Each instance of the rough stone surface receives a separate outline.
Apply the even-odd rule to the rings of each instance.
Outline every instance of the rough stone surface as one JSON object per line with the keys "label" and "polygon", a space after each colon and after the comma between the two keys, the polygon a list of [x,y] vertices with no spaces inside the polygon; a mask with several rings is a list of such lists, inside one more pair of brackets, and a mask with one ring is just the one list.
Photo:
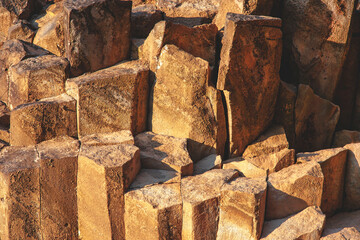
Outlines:
{"label": "rough stone surface", "polygon": [[40,179],[41,211],[40,215],[41,223],[41,231],[43,239],[53,239],[59,237],[65,239],[78,239],[77,202],[77,183],[78,155],[80,146],[79,141],[66,136],[57,138],[43,142],[36,146],[39,154],[41,170],[40,171]]}
{"label": "rough stone surface", "polygon": [[[359,211],[349,212],[345,212],[339,213],[330,218],[327,218],[326,221],[325,227],[323,233],[324,239],[334,239],[338,240],[342,239],[347,240],[355,240],[360,239],[360,238],[355,238],[358,237],[359,236],[360,226],[360,211],[358,210]],[[342,232],[344,237],[344,238],[338,237],[340,238],[334,238],[334,236],[339,236]],[[350,235],[351,237],[356,236],[357,237],[352,238],[346,238],[347,235]]]}
{"label": "rough stone surface", "polygon": [[335,89],[340,78],[341,70],[343,66],[347,50],[347,43],[351,18],[354,6],[354,0],[347,1],[319,0],[300,1],[296,0],[284,0],[283,15],[284,51],[282,71],[283,73],[282,79],[288,82],[302,83],[310,85],[316,94],[325,99],[332,100],[334,96]]}
{"label": "rough stone surface", "polygon": [[163,47],[167,44],[172,44],[196,57],[199,57],[207,61],[212,65],[215,65],[215,55],[217,27],[213,24],[207,24],[191,28],[183,25],[177,24],[167,21],[162,21],[156,24],[145,41],[143,46],[141,46],[139,55],[140,59],[143,59],[149,62],[150,69],[155,72],[157,68],[160,54]]}
{"label": "rough stone surface", "polygon": [[87,135],[81,138],[81,144],[86,145],[95,146],[106,145],[127,144],[134,144],[134,139],[131,133],[131,131],[127,130],[123,130],[121,131],[109,133],[94,133],[96,134]]}
{"label": "rough stone surface", "polygon": [[22,61],[17,64],[10,67],[8,71],[9,81],[9,107],[11,110],[22,104],[37,101],[43,98],[51,97],[59,95],[65,92],[65,82],[69,75],[69,62],[64,58],[51,55],[44,55],[46,56],[33,57]]}
{"label": "rough stone surface", "polygon": [[157,80],[154,88],[153,99],[152,131],[156,133],[183,138],[189,138],[189,151],[193,160],[197,161],[211,154],[216,153],[223,156],[225,146],[226,136],[225,116],[220,92],[209,85],[210,70],[209,63],[202,59],[185,52],[173,45],[166,45],[162,50],[159,60],[158,68],[156,74]]}
{"label": "rough stone surface", "polygon": [[0,3],[0,7],[7,9],[9,11],[17,16],[18,18],[23,19],[28,19],[33,14],[41,7],[40,2],[41,1],[35,0],[14,0],[10,1],[6,0],[1,0]]}
{"label": "rough stone surface", "polygon": [[[151,186],[133,190],[125,194],[125,225],[126,239],[171,239],[178,240],[182,239],[181,231],[182,227],[182,203],[179,183],[172,183],[167,184],[158,184]],[[142,222],[138,220],[142,218]]]}
{"label": "rough stone surface", "polygon": [[181,179],[181,175],[178,172],[165,170],[151,169],[141,169],[139,173],[137,174],[136,178],[130,186],[129,188],[130,190],[143,188],[148,187],[155,185],[161,184],[165,184],[180,183]]}
{"label": "rough stone surface", "polygon": [[145,40],[146,39],[140,39],[132,38],[131,41],[131,59],[134,60],[139,59],[139,51],[140,47],[144,44]]}
{"label": "rough stone surface", "polygon": [[77,198],[78,208],[78,215],[80,238],[85,239],[125,239],[124,210],[124,194],[126,190],[132,183],[140,169],[140,153],[138,148],[132,145],[120,144],[121,145],[95,146],[82,146],[79,157],[78,166]]}
{"label": "rough stone surface", "polygon": [[157,9],[155,5],[149,4],[144,4],[146,5],[141,5],[133,8],[132,10],[131,19],[131,36],[134,38],[146,38],[149,34],[153,28],[156,23],[164,19],[161,11]]}
{"label": "rough stone surface", "polygon": [[248,144],[255,140],[270,124],[273,118],[280,79],[278,73],[280,67],[281,51],[281,20],[277,18],[257,16],[250,16],[228,13],[227,18],[220,57],[220,61],[217,88],[224,91],[227,106],[230,144],[230,155],[240,155]]}
{"label": "rough stone surface", "polygon": [[287,139],[291,148],[295,148],[295,105],[297,94],[297,90],[296,86],[290,84],[282,81],[280,81],[279,90],[275,110],[274,118],[274,122],[283,126],[285,130]]}
{"label": "rough stone surface", "polygon": [[329,149],[321,150],[316,152],[298,153],[296,157],[297,157],[297,163],[302,163],[310,161],[315,161],[319,163],[322,169],[324,177],[323,194],[322,192],[321,208],[322,212],[328,216],[334,214],[338,210],[342,208],[343,197],[344,193],[344,182],[346,166],[347,156],[347,150],[343,148],[335,148],[333,149]]}
{"label": "rough stone surface", "polygon": [[129,58],[130,42],[131,3],[127,1],[105,0],[96,1],[94,0],[85,1],[71,0],[65,0],[63,4],[65,17],[64,21],[65,51],[65,55],[69,60],[71,64],[71,72],[75,77],[85,72],[92,72],[107,67],[111,66],[118,62]]}
{"label": "rough stone surface", "polygon": [[0,143],[4,144],[5,143],[9,144],[10,142],[10,133],[8,128],[0,127]]}
{"label": "rough stone surface", "polygon": [[239,175],[237,171],[228,169],[215,169],[202,174],[188,177],[181,180],[181,189],[183,204],[183,215],[182,238],[185,239],[215,239],[217,234],[219,217],[219,212],[220,190],[222,185],[234,179]]}
{"label": "rough stone surface", "polygon": [[146,65],[138,61],[131,61],[116,65],[112,67],[78,77],[70,79],[66,81],[66,92],[77,100],[78,130],[79,136],[83,136],[98,133],[107,133],[122,130],[129,130],[134,134],[145,131],[146,126],[148,91],[149,93],[148,74],[149,71]]}
{"label": "rough stone surface", "polygon": [[348,144],[352,143],[356,143],[360,142],[360,133],[359,131],[341,130],[334,133],[336,134],[334,135],[332,147],[342,147]]}
{"label": "rough stone surface", "polygon": [[270,174],[268,180],[268,191],[266,215],[266,220],[283,218],[303,210],[309,206],[316,206],[320,207],[322,199],[324,176],[321,170],[321,166],[316,162],[311,162],[293,165],[275,173]]}
{"label": "rough stone surface", "polygon": [[252,239],[256,240],[260,238],[264,221],[266,198],[266,191],[267,187],[266,178],[257,178],[253,179],[243,178],[238,178],[233,181],[224,185],[221,189],[220,214],[219,219],[219,227],[216,239],[222,239],[226,240],[235,239]]}
{"label": "rough stone surface", "polygon": [[346,171],[345,176],[345,193],[343,207],[348,210],[353,210],[360,209],[360,143],[355,143],[349,144],[343,147],[349,150],[348,155]]}
{"label": "rough stone surface", "polygon": [[[340,228],[332,229],[332,231],[331,233],[323,234],[323,237],[319,238],[322,240],[353,240],[360,239],[360,233],[356,228],[352,227],[349,227],[345,228]],[[324,231],[330,231],[325,228]]]}
{"label": "rough stone surface", "polygon": [[4,39],[6,39],[8,34],[8,30],[17,19],[16,15],[5,8],[1,6],[0,7],[0,22],[2,23],[0,26],[0,37]]}
{"label": "rough stone surface", "polygon": [[33,145],[40,142],[51,139],[55,137],[65,135],[73,137],[77,137],[76,120],[76,101],[68,95],[64,94],[55,97],[43,99],[40,101],[33,103],[22,105],[12,111],[10,119],[11,123],[10,130],[10,144],[13,145],[20,146]]}
{"label": "rough stone surface", "polygon": [[32,240],[41,239],[40,224],[40,193],[39,176],[40,176],[38,159],[35,146],[22,148],[20,147],[8,147],[3,149],[0,153],[0,196],[2,200],[0,204],[0,239],[27,239]]}
{"label": "rough stone surface", "polygon": [[304,210],[294,215],[290,216],[286,218],[275,220],[265,222],[263,227],[262,240],[272,240],[295,239],[299,239],[316,240],[320,239],[321,234],[325,223],[325,216],[318,207],[309,207]]}
{"label": "rough stone surface", "polygon": [[17,39],[25,41],[32,43],[35,35],[35,31],[29,26],[30,24],[25,21],[21,20],[9,27],[7,39]]}
{"label": "rough stone surface", "polygon": [[222,161],[222,159],[220,155],[212,154],[202,159],[194,164],[194,174],[201,174],[212,169],[221,169]]}
{"label": "rough stone surface", "polygon": [[299,84],[298,93],[295,108],[295,123],[296,145],[297,152],[314,151],[330,147],[334,131],[339,118],[340,112],[339,107],[331,102],[316,95],[308,85]]}
{"label": "rough stone surface", "polygon": [[151,132],[145,132],[135,136],[135,145],[140,148],[140,153],[141,163],[143,168],[152,169],[172,170],[178,172],[184,176],[193,174],[193,162],[191,159],[187,149],[187,140],[183,138],[178,138],[170,136],[162,135],[155,134]]}
{"label": "rough stone surface", "polygon": [[223,162],[223,169],[234,169],[239,171],[241,175],[248,178],[267,177],[268,173],[268,170],[265,170],[258,167],[253,164],[247,160],[242,158],[243,157],[237,157],[239,158],[234,158],[227,160]]}

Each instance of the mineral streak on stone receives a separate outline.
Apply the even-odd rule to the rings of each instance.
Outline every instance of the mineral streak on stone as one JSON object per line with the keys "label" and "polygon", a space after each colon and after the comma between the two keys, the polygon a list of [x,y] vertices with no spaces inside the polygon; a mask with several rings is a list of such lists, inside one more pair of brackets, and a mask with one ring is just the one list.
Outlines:
{"label": "mineral streak on stone", "polygon": [[224,185],[221,189],[220,214],[219,219],[219,227],[216,239],[230,240],[234,239],[251,239],[255,240],[260,239],[261,234],[264,221],[266,198],[266,191],[267,187],[266,178],[256,178],[252,179],[244,178],[238,178],[233,181]]}
{"label": "mineral streak on stone", "polygon": [[226,100],[230,138],[230,155],[240,155],[248,144],[255,140],[270,124],[273,118],[280,79],[278,73],[280,67],[281,51],[281,20],[277,18],[258,16],[251,16],[228,13],[221,50],[217,88],[223,90]]}
{"label": "mineral streak on stone", "polygon": [[220,190],[222,185],[234,179],[240,175],[236,170],[225,169],[214,169],[199,175],[187,177],[181,180],[181,189],[183,204],[183,215],[182,238],[185,239],[216,239],[217,229],[218,231],[219,212]]}
{"label": "mineral streak on stone", "polygon": [[154,89],[153,100],[152,131],[156,133],[183,138],[189,138],[189,152],[193,160],[197,161],[209,155],[216,153],[223,156],[226,138],[225,116],[220,92],[209,85],[210,70],[209,63],[202,59],[185,52],[173,45],[167,45],[162,49],[156,74],[157,80]]}
{"label": "mineral streak on stone", "polygon": [[[167,183],[165,184],[159,184],[129,191],[125,195],[125,235],[126,239],[170,239],[179,240],[184,239],[181,234],[182,224],[182,206],[180,188],[180,183]],[[139,219],[143,219],[140,222]]]}
{"label": "mineral streak on stone", "polygon": [[359,131],[341,130],[334,133],[336,134],[334,135],[332,147],[342,147],[348,144],[352,143],[356,143],[360,142],[360,133]]}
{"label": "mineral streak on stone", "polygon": [[148,94],[149,90],[148,77],[149,70],[146,65],[138,61],[131,61],[116,65],[112,67],[78,77],[67,80],[66,85],[66,90],[68,94],[74,97],[77,101],[78,132],[79,136],[83,136],[98,133],[107,133],[122,130],[129,130],[134,134],[142,132],[146,129],[147,107]]}
{"label": "mineral streak on stone", "polygon": [[312,89],[307,85],[299,84],[298,93],[295,108],[295,123],[296,145],[297,152],[314,151],[330,147],[334,131],[340,115],[340,108],[329,101],[320,97],[314,93]]}
{"label": "mineral streak on stone", "polygon": [[46,55],[26,59],[10,67],[8,71],[9,81],[9,107],[11,110],[22,104],[37,101],[44,98],[57,96],[65,92],[65,82],[69,75],[69,70],[70,66],[67,59],[51,55]]}
{"label": "mineral streak on stone", "polygon": [[121,144],[119,145],[97,146],[82,146],[79,157],[78,168],[77,197],[80,238],[85,239],[110,239],[125,239],[124,211],[124,194],[126,190],[134,180],[140,169],[140,153],[138,148],[132,145]]}
{"label": "mineral streak on stone", "polygon": [[342,209],[342,205],[344,193],[344,182],[346,166],[347,156],[347,150],[343,148],[336,148],[332,149],[326,149],[315,152],[297,153],[297,163],[301,163],[309,161],[315,161],[319,163],[322,169],[324,177],[324,181],[321,204],[321,209],[327,216],[332,215],[338,210]]}
{"label": "mineral streak on stone", "polygon": [[323,0],[309,0],[305,1],[291,0],[284,1],[283,14],[284,51],[283,64],[282,68],[283,74],[283,79],[288,82],[309,84],[320,97],[330,100],[333,99],[335,90],[339,80],[347,51],[347,44],[350,24],[354,6],[354,0],[345,1]]}
{"label": "mineral streak on stone", "polygon": [[84,145],[98,146],[105,145],[129,144],[133,145],[134,143],[134,139],[131,133],[131,131],[127,130],[123,130],[121,131],[109,133],[97,133],[89,135],[87,135],[81,138],[81,144]]}
{"label": "mineral streak on stone", "polygon": [[229,159],[223,162],[223,169],[234,169],[239,171],[241,175],[248,178],[267,177],[268,173],[268,170],[265,170],[258,167],[253,164],[247,160],[242,158],[243,157],[237,157],[239,158],[235,158]]}
{"label": "mineral streak on stone", "polygon": [[344,148],[349,149],[346,169],[345,178],[345,194],[344,199],[343,208],[347,210],[353,210],[360,209],[360,143],[349,144],[344,146]]}
{"label": "mineral streak on stone", "polygon": [[38,156],[35,147],[31,146],[32,147],[8,147],[3,149],[0,153],[0,197],[2,200],[0,203],[0,239],[25,239],[34,240],[41,239],[40,224],[41,220],[40,219],[40,191],[39,178],[40,174],[39,169]]}
{"label": "mineral streak on stone", "polygon": [[261,240],[272,240],[295,239],[302,239],[315,240],[320,239],[321,234],[323,230],[325,222],[325,216],[318,207],[311,206],[307,208],[299,213],[293,215],[286,218],[269,221],[264,223],[263,231]]}
{"label": "mineral streak on stone", "polygon": [[152,169],[172,170],[180,173],[182,176],[191,175],[193,174],[193,162],[191,159],[187,149],[187,140],[184,138],[178,138],[170,136],[162,135],[155,134],[151,132],[147,132],[139,134],[135,137],[135,145],[140,148],[140,152],[141,164],[143,168]]}
{"label": "mineral streak on stone", "polygon": [[78,141],[67,136],[63,136],[47,141],[41,143],[36,147],[39,154],[41,170],[40,175],[41,217],[41,231],[43,239],[52,239],[60,237],[64,239],[78,239],[77,200],[77,182],[78,156],[80,145]]}
{"label": "mineral streak on stone", "polygon": [[303,210],[304,209],[309,206],[316,206],[320,207],[322,199],[324,176],[322,172],[321,167],[317,162],[311,162],[293,165],[281,170],[281,171],[270,174],[268,180],[268,192],[267,199],[266,220],[283,218]]}
{"label": "mineral streak on stone", "polygon": [[65,16],[64,22],[65,44],[65,56],[69,59],[71,66],[71,75],[77,76],[85,72],[92,72],[107,67],[111,66],[118,62],[129,58],[131,9],[131,2],[127,1],[109,0],[65,0],[63,4]]}
{"label": "mineral streak on stone", "polygon": [[54,138],[54,137],[68,135],[66,136],[77,137],[76,120],[76,101],[71,97],[65,94],[63,94],[55,97],[43,99],[37,102],[21,105],[12,111],[10,119],[11,123],[10,130],[10,144],[13,145],[20,146],[33,145],[40,142]]}
{"label": "mineral streak on stone", "polygon": [[150,68],[154,73],[157,69],[159,57],[162,49],[166,44],[172,44],[186,52],[191,54],[196,57],[199,57],[209,62],[210,65],[215,65],[215,55],[216,41],[217,27],[213,24],[206,24],[193,27],[193,28],[167,21],[161,21],[156,24],[145,41],[140,50],[139,55],[140,58],[149,62]]}

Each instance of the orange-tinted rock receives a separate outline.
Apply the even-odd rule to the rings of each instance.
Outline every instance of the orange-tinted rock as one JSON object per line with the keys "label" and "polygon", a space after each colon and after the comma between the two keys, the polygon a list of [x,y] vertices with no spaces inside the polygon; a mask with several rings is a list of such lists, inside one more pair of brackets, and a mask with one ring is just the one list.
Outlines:
{"label": "orange-tinted rock", "polygon": [[223,169],[234,169],[240,172],[244,177],[251,178],[263,177],[267,177],[268,173],[268,170],[265,170],[258,167],[253,164],[247,160],[240,157],[236,158],[234,158],[227,160],[223,162]]}
{"label": "orange-tinted rock", "polygon": [[5,143],[9,144],[10,140],[10,134],[9,129],[2,127],[0,127],[0,143],[4,144]]}
{"label": "orange-tinted rock", "polygon": [[0,7],[2,7],[6,9],[17,16],[18,18],[23,19],[29,19],[31,16],[33,14],[41,8],[41,1],[35,0],[10,0],[12,1],[6,0],[1,0],[0,3]]}
{"label": "orange-tinted rock", "polygon": [[55,137],[65,135],[73,137],[77,137],[76,120],[76,101],[65,93],[56,97],[48,98],[42,100],[34,103],[26,104],[20,106],[12,111],[10,119],[11,123],[10,130],[10,144],[13,145],[20,146],[33,145],[40,142],[51,139]]}
{"label": "orange-tinted rock", "polygon": [[17,64],[10,67],[8,71],[9,87],[9,107],[11,110],[15,108],[19,105],[40,100],[40,99],[57,96],[65,92],[65,82],[69,75],[69,62],[64,58],[51,55],[46,55],[37,57],[25,59]]}
{"label": "orange-tinted rock", "polygon": [[[359,234],[360,230],[360,211],[358,210],[359,211],[349,212],[342,212],[337,214],[332,217],[326,219],[326,222],[325,227],[323,233],[324,240],[328,240],[332,239],[337,240],[343,239],[345,240],[349,239],[350,240],[355,240],[360,239],[360,238],[355,238],[360,235]],[[352,237],[346,238],[348,234]],[[334,236],[338,236],[340,238],[334,238]],[[342,239],[340,233],[341,235],[342,233],[344,238],[343,237]]]}
{"label": "orange-tinted rock", "polygon": [[155,24],[163,19],[162,12],[159,10],[157,10],[156,6],[151,4],[144,4],[146,5],[141,5],[133,8],[132,11],[131,18],[131,22],[132,26],[131,27],[131,36],[134,38],[146,38],[149,34],[153,28]]}
{"label": "orange-tinted rock", "polygon": [[266,178],[257,178],[253,179],[243,178],[238,178],[233,181],[222,186],[221,191],[219,226],[216,239],[230,240],[234,239],[252,239],[256,240],[260,238],[264,221],[266,198],[266,191],[267,187]]}
{"label": "orange-tinted rock", "polygon": [[339,2],[335,2],[331,0],[309,0],[311,1],[285,0],[283,8],[283,14],[284,52],[283,63],[282,67],[283,73],[282,79],[288,82],[301,83],[310,85],[316,94],[325,99],[332,100],[334,96],[335,89],[339,81],[341,72],[347,52],[347,44],[350,24],[354,6],[354,0]]}
{"label": "orange-tinted rock", "polygon": [[154,89],[153,98],[152,131],[155,133],[189,139],[188,147],[190,155],[195,162],[211,154],[216,153],[223,156],[226,137],[225,122],[225,117],[220,92],[209,85],[210,70],[209,63],[202,59],[185,52],[173,45],[167,45],[162,49],[156,74],[157,80]]}
{"label": "orange-tinted rock", "polygon": [[333,149],[326,149],[315,152],[297,153],[297,163],[302,163],[310,161],[315,161],[319,163],[322,169],[324,177],[323,194],[322,192],[321,208],[322,212],[328,215],[334,214],[337,210],[341,209],[343,200],[344,190],[344,182],[346,166],[347,154],[348,150],[341,148],[337,148]]}
{"label": "orange-tinted rock", "polygon": [[221,186],[239,176],[238,171],[227,169],[228,170],[220,169],[214,169],[199,175],[187,177],[181,180],[181,190],[183,205],[183,215],[182,238],[185,239],[216,239],[217,229],[218,231],[219,212],[220,194]]}
{"label": "orange-tinted rock", "polygon": [[131,41],[131,58],[132,60],[139,59],[139,53],[140,47],[144,44],[145,40],[146,39],[140,39],[132,38]]}
{"label": "orange-tinted rock", "polygon": [[216,24],[219,29],[223,28],[226,24],[226,16],[228,12],[232,13],[250,15],[259,15],[270,16],[270,13],[274,3],[274,0],[252,0],[247,2],[243,1],[235,0],[221,0],[217,15],[216,16],[213,22]]}
{"label": "orange-tinted rock", "polygon": [[8,33],[8,39],[17,39],[25,41],[30,42],[32,43],[35,35],[35,31],[29,26],[29,24],[24,21],[20,20],[20,21],[14,24],[9,28]]}
{"label": "orange-tinted rock", "polygon": [[131,190],[143,188],[152,186],[160,184],[165,184],[180,183],[181,179],[181,175],[178,172],[165,170],[151,169],[141,169],[139,173],[137,175],[135,179],[129,188]]}
{"label": "orange-tinted rock", "polygon": [[126,239],[171,239],[178,240],[182,239],[181,233],[182,223],[182,206],[180,188],[179,183],[168,183],[164,184],[158,184],[129,191],[125,195],[125,225]]}
{"label": "orange-tinted rock", "polygon": [[146,127],[148,92],[149,92],[148,75],[149,70],[146,65],[138,61],[132,61],[119,64],[112,67],[78,77],[67,80],[66,85],[66,92],[77,100],[78,128],[79,136],[83,136],[98,133],[107,133],[122,130],[129,130],[134,134],[145,131]]}
{"label": "orange-tinted rock", "polygon": [[2,150],[0,154],[0,197],[2,200],[0,204],[0,239],[25,239],[34,240],[41,239],[40,224],[41,223],[40,216],[40,188],[39,179],[40,173],[38,159],[35,146],[23,148],[17,147],[8,147]]}
{"label": "orange-tinted rock", "polygon": [[268,180],[268,193],[267,198],[266,219],[276,219],[283,218],[303,210],[309,206],[316,206],[320,207],[322,199],[324,176],[321,170],[321,166],[316,162],[307,162],[309,163],[296,164],[269,175]]}
{"label": "orange-tinted rock", "polygon": [[240,155],[248,144],[255,140],[270,124],[273,118],[275,107],[277,92],[280,79],[278,73],[280,65],[281,53],[281,20],[276,18],[268,17],[242,15],[229,13],[228,15],[222,42],[217,88],[224,91],[227,107],[228,117],[230,148],[230,155]]}
{"label": "orange-tinted rock", "polygon": [[286,218],[275,220],[265,222],[263,227],[262,240],[272,240],[295,239],[299,239],[316,240],[320,239],[321,234],[325,223],[325,216],[318,207],[309,207],[304,210],[294,215],[290,216]]}
{"label": "orange-tinted rock", "polygon": [[194,164],[194,174],[201,174],[212,169],[221,169],[222,163],[222,159],[220,155],[212,154],[202,159]]}
{"label": "orange-tinted rock", "polygon": [[143,168],[152,169],[172,170],[178,172],[184,176],[193,174],[193,163],[187,150],[187,140],[184,138],[178,138],[170,136],[162,135],[155,134],[151,132],[147,132],[139,134],[135,137],[135,145],[140,148],[140,152],[141,164]]}
{"label": "orange-tinted rock", "polygon": [[280,81],[279,90],[275,110],[274,118],[274,122],[283,126],[285,130],[287,139],[291,148],[295,147],[295,105],[297,94],[297,89],[295,86],[282,81]]}
{"label": "orange-tinted rock", "polygon": [[140,168],[140,154],[138,148],[132,145],[121,144],[119,145],[97,146],[82,146],[79,157],[78,168],[78,180],[77,191],[78,215],[80,238],[85,239],[110,239],[125,239],[124,210],[124,194],[127,189],[135,178]]}
{"label": "orange-tinted rock", "polygon": [[107,145],[125,144],[129,144],[133,145],[134,143],[134,139],[130,131],[128,130],[123,130],[121,131],[109,133],[97,133],[89,135],[87,135],[81,138],[81,144],[84,145],[96,146]]}
{"label": "orange-tinted rock", "polygon": [[78,156],[80,144],[77,140],[69,137],[60,137],[47,141],[43,142],[36,146],[39,154],[41,170],[40,170],[41,218],[41,231],[43,239],[55,239],[60,236],[65,239],[78,239],[77,202],[77,182]]}
{"label": "orange-tinted rock", "polygon": [[349,144],[343,147],[349,150],[348,155],[346,170],[345,177],[345,193],[344,197],[343,208],[347,210],[353,210],[360,209],[360,143],[355,143]]}
{"label": "orange-tinted rock", "polygon": [[299,86],[295,109],[295,123],[296,145],[296,150],[304,152],[307,151],[314,151],[330,147],[334,131],[339,118],[340,110],[338,106],[325,99],[322,98],[315,94],[311,88],[307,85],[300,84]]}
{"label": "orange-tinted rock", "polygon": [[323,236],[319,239],[324,240],[340,240],[338,239],[347,240],[352,240],[360,239],[360,233],[357,229],[353,227],[342,228],[330,229],[332,230],[331,232],[326,229],[326,227],[325,226],[324,232],[327,232],[326,236],[324,233]]}
{"label": "orange-tinted rock", "polygon": [[191,28],[183,25],[177,24],[167,21],[161,21],[155,25],[140,50],[139,57],[149,62],[150,69],[155,72],[157,68],[160,54],[163,47],[167,44],[172,44],[196,57],[199,57],[207,61],[212,65],[215,65],[215,55],[217,27],[213,24],[209,24],[198,26]]}
{"label": "orange-tinted rock", "polygon": [[116,63],[129,58],[130,50],[130,34],[131,2],[126,1],[106,0],[97,1],[93,0],[80,1],[74,0],[64,0],[64,6],[65,18],[64,22],[65,44],[65,55],[69,60],[71,64],[71,71],[72,75],[77,76],[85,72],[91,72],[114,65]]}
{"label": "orange-tinted rock", "polygon": [[17,19],[16,15],[5,8],[1,6],[0,7],[0,23],[1,21],[0,30],[0,37],[6,39],[8,34],[8,30]]}
{"label": "orange-tinted rock", "polygon": [[352,143],[356,143],[360,142],[360,133],[359,131],[341,130],[336,132],[333,139],[333,143],[332,146],[335,147],[342,147],[348,144]]}

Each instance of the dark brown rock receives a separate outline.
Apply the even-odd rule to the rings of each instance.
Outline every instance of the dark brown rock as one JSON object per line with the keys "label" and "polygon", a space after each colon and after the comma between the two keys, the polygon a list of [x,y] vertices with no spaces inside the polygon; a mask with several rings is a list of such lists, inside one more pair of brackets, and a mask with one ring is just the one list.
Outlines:
{"label": "dark brown rock", "polygon": [[65,24],[64,28],[65,38],[65,55],[69,60],[71,64],[71,72],[75,77],[85,72],[92,72],[107,67],[111,66],[118,62],[129,58],[130,54],[130,34],[131,2],[126,1],[108,0],[102,0],[98,1],[94,0],[79,1],[75,0],[64,0]]}
{"label": "dark brown rock", "polygon": [[14,0],[10,1],[6,0],[1,0],[0,3],[0,7],[6,8],[9,11],[17,16],[18,18],[23,19],[29,19],[31,16],[33,14],[41,8],[41,1],[35,0]]}
{"label": "dark brown rock", "polygon": [[277,18],[257,16],[251,16],[228,13],[227,20],[223,37],[217,86],[218,89],[223,90],[225,97],[227,106],[230,144],[230,155],[240,155],[248,144],[255,140],[270,124],[274,115],[276,99],[280,79],[278,73],[280,65],[281,53],[281,20]]}
{"label": "dark brown rock", "polygon": [[352,143],[356,143],[360,142],[360,132],[356,131],[345,130],[341,130],[336,132],[335,133],[332,146],[335,147],[342,147],[348,144]]}
{"label": "dark brown rock", "polygon": [[311,88],[307,85],[300,84],[298,90],[298,94],[295,107],[295,123],[296,145],[296,150],[304,152],[307,151],[314,151],[330,147],[331,145],[334,131],[339,118],[340,110],[338,106],[325,99],[322,98],[315,94]]}
{"label": "dark brown rock", "polygon": [[136,7],[132,9],[131,20],[131,36],[134,38],[146,38],[156,23],[162,20],[163,20],[162,12],[159,10],[157,10],[156,6],[151,4],[144,4],[146,5],[141,5]]}
{"label": "dark brown rock", "polygon": [[17,39],[25,41],[32,43],[35,35],[35,31],[30,27],[30,24],[22,20],[21,20],[14,24],[10,27],[8,31],[8,35],[7,39]]}

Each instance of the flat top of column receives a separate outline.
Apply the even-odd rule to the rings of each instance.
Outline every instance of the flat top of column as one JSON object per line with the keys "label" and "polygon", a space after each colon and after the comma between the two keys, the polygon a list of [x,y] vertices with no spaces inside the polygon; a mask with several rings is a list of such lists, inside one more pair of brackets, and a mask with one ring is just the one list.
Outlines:
{"label": "flat top of column", "polygon": [[262,25],[276,27],[281,27],[282,21],[280,18],[278,18],[267,16],[251,15],[247,15],[232,13],[227,13],[226,20],[228,21],[232,21],[236,23],[238,23],[245,24],[243,23],[254,25]]}

